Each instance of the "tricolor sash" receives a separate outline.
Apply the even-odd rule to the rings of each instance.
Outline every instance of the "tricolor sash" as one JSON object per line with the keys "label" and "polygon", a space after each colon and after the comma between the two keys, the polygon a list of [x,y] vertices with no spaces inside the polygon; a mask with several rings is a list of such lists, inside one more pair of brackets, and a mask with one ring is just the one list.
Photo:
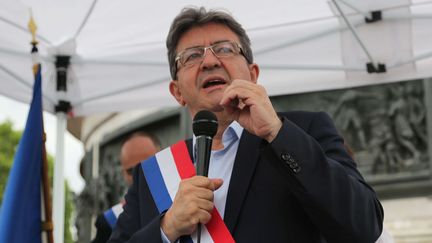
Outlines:
{"label": "tricolor sash", "polygon": [[[159,213],[169,209],[177,192],[179,184],[182,179],[190,178],[196,174],[195,168],[190,158],[185,141],[181,141],[159,152],[152,157],[142,162],[141,165],[144,175],[155,203],[158,209]],[[216,208],[213,209],[211,220],[201,229],[201,242],[206,243],[230,243],[235,242]],[[196,232],[185,239],[182,238],[182,241],[186,240],[188,242],[196,242]]]}
{"label": "tricolor sash", "polygon": [[109,225],[110,225],[111,229],[114,229],[115,226],[118,218],[119,216],[123,211],[123,207],[124,203],[120,203],[112,207],[104,212],[104,216]]}

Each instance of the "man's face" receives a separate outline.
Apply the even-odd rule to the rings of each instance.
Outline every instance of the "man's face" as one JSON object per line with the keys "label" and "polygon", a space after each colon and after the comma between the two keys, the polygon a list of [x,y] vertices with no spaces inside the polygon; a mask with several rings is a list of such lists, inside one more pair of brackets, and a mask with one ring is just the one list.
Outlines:
{"label": "man's face", "polygon": [[135,166],[140,162],[155,154],[159,150],[154,144],[152,140],[148,137],[142,136],[137,136],[130,139],[122,146],[121,151],[121,158],[122,173],[125,180],[129,187],[132,183],[132,171]]}
{"label": "man's face", "polygon": [[[178,63],[177,79],[170,82],[170,90],[172,94],[181,105],[186,105],[193,116],[199,111],[203,109],[209,110],[215,112],[223,111],[223,109],[219,104],[225,89],[235,79],[241,79],[256,82],[258,75],[258,66],[255,64],[248,64],[244,56],[240,54],[229,57],[217,58],[211,50],[207,49],[203,60],[191,66],[183,66]],[[186,32],[180,39],[177,46],[176,51],[178,53],[188,48],[195,47],[206,47],[222,41],[230,41],[240,43],[238,36],[227,27],[221,24],[214,23],[210,23],[205,25],[193,28]]]}

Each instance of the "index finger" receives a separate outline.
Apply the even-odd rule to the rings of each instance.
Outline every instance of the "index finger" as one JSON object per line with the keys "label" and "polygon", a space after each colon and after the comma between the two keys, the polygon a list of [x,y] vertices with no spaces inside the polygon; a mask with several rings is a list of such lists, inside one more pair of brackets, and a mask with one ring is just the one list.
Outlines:
{"label": "index finger", "polygon": [[191,184],[194,186],[198,187],[205,188],[212,190],[214,190],[214,184],[211,179],[207,178],[209,177],[199,176],[195,176],[189,179]]}

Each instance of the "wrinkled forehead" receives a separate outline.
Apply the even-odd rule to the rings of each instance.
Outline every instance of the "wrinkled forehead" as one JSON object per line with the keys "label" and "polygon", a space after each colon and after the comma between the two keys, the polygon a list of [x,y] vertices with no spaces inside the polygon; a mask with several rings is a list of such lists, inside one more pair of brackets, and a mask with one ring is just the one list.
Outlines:
{"label": "wrinkled forehead", "polygon": [[194,47],[198,47],[209,46],[215,43],[223,41],[233,41],[239,43],[239,38],[230,28],[223,24],[219,23],[208,23],[206,24],[192,27],[183,33],[178,42],[176,48],[176,54],[183,50]]}

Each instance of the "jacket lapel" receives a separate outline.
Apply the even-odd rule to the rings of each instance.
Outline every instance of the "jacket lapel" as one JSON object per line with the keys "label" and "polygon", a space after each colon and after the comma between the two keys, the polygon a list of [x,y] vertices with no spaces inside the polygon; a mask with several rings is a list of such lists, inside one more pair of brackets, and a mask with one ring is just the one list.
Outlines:
{"label": "jacket lapel", "polygon": [[[231,234],[234,232],[238,217],[248,190],[249,186],[251,180],[259,158],[260,144],[262,140],[259,137],[255,136],[244,130],[241,137],[235,160],[228,191],[224,217],[224,221]],[[186,143],[192,162],[193,160],[192,139],[187,139]]]}
{"label": "jacket lapel", "polygon": [[232,235],[234,232],[238,217],[249,188],[249,185],[259,158],[259,154],[260,144],[262,140],[258,137],[251,134],[244,130],[240,141],[235,160],[228,191],[224,217],[225,223]]}

